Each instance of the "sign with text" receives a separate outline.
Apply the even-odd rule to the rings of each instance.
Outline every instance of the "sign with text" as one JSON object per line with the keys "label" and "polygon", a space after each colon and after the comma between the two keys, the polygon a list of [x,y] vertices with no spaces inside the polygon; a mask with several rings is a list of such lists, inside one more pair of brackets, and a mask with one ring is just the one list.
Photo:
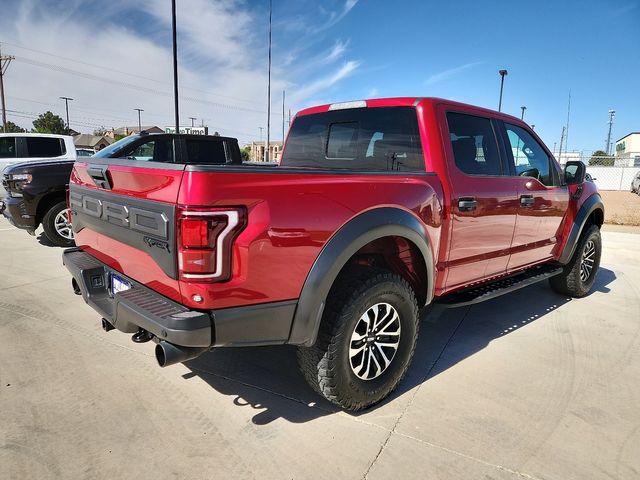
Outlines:
{"label": "sign with text", "polygon": [[[179,134],[202,135],[208,135],[208,127],[202,126],[179,126]],[[164,129],[165,133],[173,134],[176,133],[175,127],[165,126]]]}

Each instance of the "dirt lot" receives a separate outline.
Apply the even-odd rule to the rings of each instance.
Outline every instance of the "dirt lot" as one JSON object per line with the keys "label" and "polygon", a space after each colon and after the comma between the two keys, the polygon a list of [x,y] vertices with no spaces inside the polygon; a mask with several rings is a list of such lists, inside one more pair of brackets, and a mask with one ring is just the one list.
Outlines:
{"label": "dirt lot", "polygon": [[631,225],[640,226],[640,195],[632,193],[628,191],[601,191],[600,193],[603,199],[605,207],[605,223],[620,225]]}
{"label": "dirt lot", "polygon": [[323,479],[557,479],[640,479],[640,265],[639,234],[604,231],[602,265],[591,295],[575,301],[553,293],[544,282],[482,304],[441,312],[425,312],[413,365],[396,393],[376,408],[355,415],[342,412],[313,394],[297,372],[293,347],[217,349],[193,361],[163,369],[156,365],[151,344],[135,345],[125,333],[101,331],[99,316],[72,292],[69,275],[61,264],[61,249],[48,246],[0,221],[0,479],[196,478]]}

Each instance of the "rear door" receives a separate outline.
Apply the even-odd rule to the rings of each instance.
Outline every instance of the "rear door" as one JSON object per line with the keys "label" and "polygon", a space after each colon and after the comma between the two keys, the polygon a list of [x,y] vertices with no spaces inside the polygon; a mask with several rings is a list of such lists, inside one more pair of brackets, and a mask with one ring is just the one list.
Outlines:
{"label": "rear door", "polygon": [[498,138],[497,124],[488,117],[470,112],[445,111],[448,138],[445,142],[448,164],[447,172],[452,192],[450,242],[448,264],[447,289],[459,288],[506,272],[516,220],[518,181],[507,175],[508,167],[502,159]]}
{"label": "rear door", "polygon": [[511,178],[517,183],[518,193],[518,211],[511,255],[508,265],[508,271],[546,260],[552,257],[554,248],[561,238],[560,228],[568,207],[569,192],[567,187],[561,185],[560,174],[550,153],[524,126],[500,122],[502,134],[506,148]]}
{"label": "rear door", "polygon": [[173,138],[169,136],[157,135],[138,141],[133,141],[130,147],[118,153],[121,158],[88,158],[84,161],[77,161],[71,174],[70,189],[70,201],[76,244],[115,270],[123,273],[173,299],[180,300],[177,266],[175,224],[177,198],[185,165],[175,162],[177,154]]}

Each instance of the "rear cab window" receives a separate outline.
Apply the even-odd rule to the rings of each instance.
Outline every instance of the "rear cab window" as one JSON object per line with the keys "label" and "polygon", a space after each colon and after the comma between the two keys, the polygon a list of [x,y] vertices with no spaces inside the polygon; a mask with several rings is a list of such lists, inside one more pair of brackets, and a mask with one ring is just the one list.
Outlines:
{"label": "rear cab window", "polygon": [[388,171],[425,171],[424,161],[418,128],[416,110],[411,107],[371,107],[330,111],[302,116],[296,119],[291,128],[280,166],[383,172]]}
{"label": "rear cab window", "polygon": [[186,138],[187,163],[203,165],[212,164],[225,164],[230,162],[230,156],[227,155],[227,151],[224,140],[220,139],[194,138]]}

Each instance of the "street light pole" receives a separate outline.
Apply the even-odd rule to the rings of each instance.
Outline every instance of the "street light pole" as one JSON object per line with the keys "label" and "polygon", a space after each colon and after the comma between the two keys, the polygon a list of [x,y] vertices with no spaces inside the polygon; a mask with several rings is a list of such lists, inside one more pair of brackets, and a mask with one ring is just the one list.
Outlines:
{"label": "street light pole", "polygon": [[138,112],[138,117],[139,131],[138,133],[142,132],[141,131],[141,112],[145,110],[138,108],[134,108],[134,110]]}
{"label": "street light pole", "polygon": [[194,127],[194,122],[196,119],[196,117],[189,117],[189,118],[191,121],[191,127]]}
{"label": "street light pole", "polygon": [[272,24],[272,0],[269,0],[269,31],[268,54],[268,90],[267,129],[266,141],[265,156],[264,158],[265,162],[269,162],[269,153],[270,131],[270,122],[271,100],[271,53],[272,31],[271,32]]}
{"label": "street light pole", "polygon": [[72,101],[73,99],[69,97],[58,97],[61,99],[65,100],[66,116],[66,133],[69,134],[70,128],[69,122],[69,118],[68,101]]}
{"label": "street light pole", "polygon": [[525,106],[521,106],[521,112],[522,110],[521,116],[521,120],[525,119],[524,118],[525,110],[528,108]]}
{"label": "street light pole", "polygon": [[176,16],[176,1],[172,0],[172,38],[173,60],[173,69],[174,91],[175,126],[176,134],[180,134],[179,127],[179,111],[178,88],[178,80],[177,57],[177,39]]}
{"label": "street light pole", "polygon": [[501,77],[500,91],[499,102],[498,110],[500,113],[501,109],[503,92],[504,78],[508,73],[507,69],[498,70]]}

